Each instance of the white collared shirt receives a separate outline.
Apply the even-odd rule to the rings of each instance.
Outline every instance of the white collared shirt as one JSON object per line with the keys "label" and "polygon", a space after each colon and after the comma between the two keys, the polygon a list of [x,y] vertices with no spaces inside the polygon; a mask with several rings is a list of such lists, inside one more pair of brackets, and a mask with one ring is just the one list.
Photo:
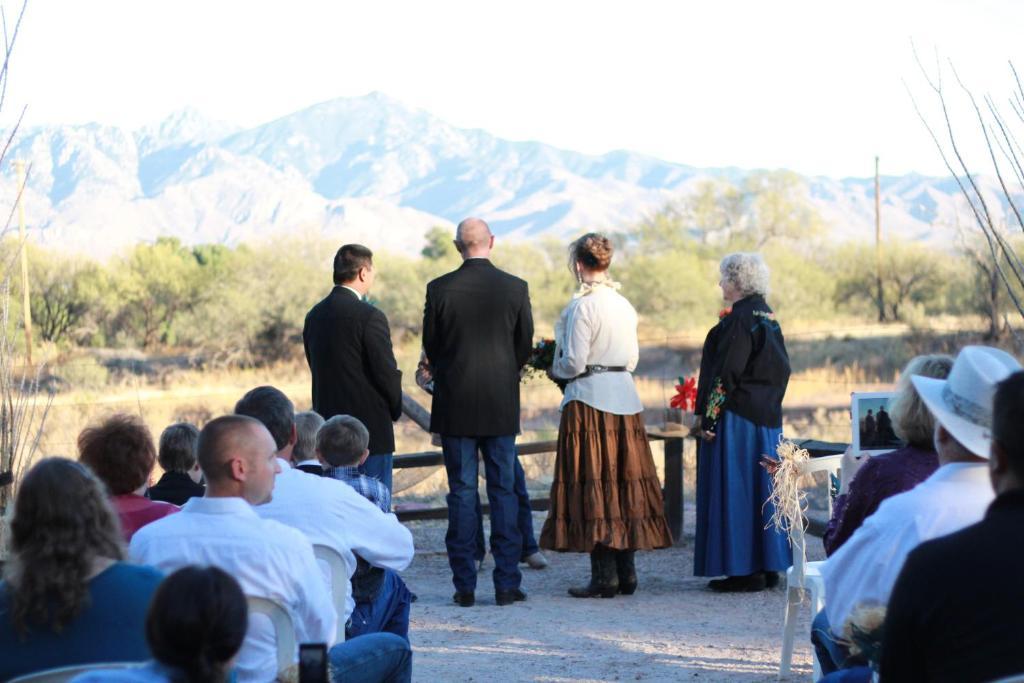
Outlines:
{"label": "white collared shirt", "polygon": [[986,463],[949,463],[941,467],[927,479],[909,491],[888,498],[823,565],[821,570],[826,586],[825,608],[832,632],[840,634],[844,623],[857,605],[885,605],[908,554],[922,542],[952,533],[981,520],[994,497]]}
{"label": "white collared shirt", "polygon": [[322,467],[322,463],[317,459],[308,459],[300,462],[296,463],[295,467],[297,468],[303,466],[315,466]]}
{"label": "white collared shirt", "polygon": [[576,399],[601,411],[621,415],[634,415],[643,410],[631,373],[638,363],[637,315],[630,302],[609,286],[597,286],[588,294],[573,299],[564,309],[556,326],[556,349],[552,371],[555,376],[566,378],[574,377],[584,372],[587,365],[625,366],[629,372],[603,372],[572,381],[566,388],[561,407]]}
{"label": "white collared shirt", "polygon": [[[396,515],[385,513],[344,482],[294,469],[284,459],[277,459],[282,471],[276,476],[272,501],[254,508],[261,517],[279,522],[299,530],[314,544],[328,545],[338,551],[345,560],[350,578],[356,569],[355,552],[373,566],[400,571],[408,567],[414,557],[414,546],[411,532],[398,521]],[[346,615],[338,615],[346,622],[354,607],[350,582],[346,589]]]}
{"label": "white collared shirt", "polygon": [[[297,642],[333,643],[336,635],[337,619],[328,588],[314,556],[311,541],[294,529],[270,520],[261,519],[244,499],[232,497],[195,498],[189,499],[180,512],[144,526],[132,538],[128,552],[133,561],[156,567],[168,573],[186,565],[215,566],[229,573],[238,581],[246,595],[273,599],[287,608],[294,622]],[[276,643],[271,622],[263,615],[252,615],[246,637],[237,659],[239,681],[271,681],[277,676]]]}

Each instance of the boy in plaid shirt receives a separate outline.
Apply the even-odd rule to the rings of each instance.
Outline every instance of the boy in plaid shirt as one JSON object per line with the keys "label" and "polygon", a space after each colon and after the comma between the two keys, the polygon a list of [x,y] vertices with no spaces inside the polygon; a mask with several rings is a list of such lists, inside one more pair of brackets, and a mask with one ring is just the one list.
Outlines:
{"label": "boy in plaid shirt", "polygon": [[391,512],[391,492],[380,480],[360,472],[359,468],[366,460],[369,455],[368,445],[369,439],[368,429],[357,418],[347,415],[338,415],[327,421],[333,429],[342,438],[332,439],[329,444],[318,435],[325,433],[322,429],[318,433],[316,449],[318,458],[324,466],[324,475],[347,483],[361,495],[385,512]]}
{"label": "boy in plaid shirt", "polygon": [[[363,634],[382,631],[394,633],[408,640],[408,627],[410,607],[414,598],[399,575],[392,571],[371,566],[356,554],[357,568],[351,579],[353,597],[356,603],[345,637],[350,639]],[[390,512],[391,493],[380,480],[362,473],[357,469],[368,457],[369,432],[360,420],[348,415],[337,415],[326,421],[316,433],[316,455],[324,467],[324,475],[347,483],[361,495],[386,513]]]}

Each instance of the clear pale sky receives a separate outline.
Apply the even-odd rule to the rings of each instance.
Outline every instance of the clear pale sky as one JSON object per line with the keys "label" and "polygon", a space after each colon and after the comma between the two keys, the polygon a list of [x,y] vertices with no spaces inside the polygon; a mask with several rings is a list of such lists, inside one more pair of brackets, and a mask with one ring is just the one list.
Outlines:
{"label": "clear pale sky", "polygon": [[[480,128],[512,140],[536,140],[589,153],[628,149],[695,166],[785,167],[809,174],[864,177],[873,173],[873,156],[881,155],[883,173],[946,173],[915,113],[901,79],[905,79],[935,114],[911,51],[911,39],[926,62],[934,67],[935,50],[955,62],[961,76],[978,95],[989,92],[1004,102],[1014,85],[1006,62],[1019,56],[1024,23],[1024,2],[1009,0],[684,2],[519,0],[512,2],[387,2],[183,0],[31,0],[14,55],[5,122],[16,106],[28,105],[27,124],[99,122],[140,126],[189,105],[214,118],[246,126],[256,125],[324,100],[381,91],[409,105],[426,109],[457,126]],[[974,132],[966,111],[959,112],[966,137]],[[984,161],[983,151],[970,146],[974,158]],[[17,5],[4,1],[9,20]]]}

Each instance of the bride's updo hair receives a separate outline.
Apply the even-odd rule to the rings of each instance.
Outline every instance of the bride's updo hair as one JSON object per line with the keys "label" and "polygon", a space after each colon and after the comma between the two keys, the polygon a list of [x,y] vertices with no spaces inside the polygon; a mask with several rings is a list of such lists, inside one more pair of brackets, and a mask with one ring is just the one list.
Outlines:
{"label": "bride's updo hair", "polygon": [[590,270],[600,272],[607,270],[611,264],[613,252],[612,242],[606,237],[597,233],[588,233],[571,243],[569,250],[570,264],[571,269],[577,261]]}

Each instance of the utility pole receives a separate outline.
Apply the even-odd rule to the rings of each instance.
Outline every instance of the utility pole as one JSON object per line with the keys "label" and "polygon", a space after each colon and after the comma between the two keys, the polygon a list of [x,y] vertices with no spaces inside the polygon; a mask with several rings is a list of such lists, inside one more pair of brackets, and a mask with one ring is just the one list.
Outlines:
{"label": "utility pole", "polygon": [[882,258],[881,235],[880,208],[880,188],[879,165],[879,158],[876,154],[875,159],[875,235],[876,257],[876,282],[877,292],[878,322],[885,322],[885,306],[882,276]]}
{"label": "utility pole", "polygon": [[21,248],[21,265],[23,300],[24,324],[26,345],[27,365],[32,366],[32,320],[31,315],[27,255],[27,243],[25,223],[24,200],[24,192],[26,185],[25,162],[19,159],[14,162],[17,173],[19,190],[18,197],[19,233]]}

